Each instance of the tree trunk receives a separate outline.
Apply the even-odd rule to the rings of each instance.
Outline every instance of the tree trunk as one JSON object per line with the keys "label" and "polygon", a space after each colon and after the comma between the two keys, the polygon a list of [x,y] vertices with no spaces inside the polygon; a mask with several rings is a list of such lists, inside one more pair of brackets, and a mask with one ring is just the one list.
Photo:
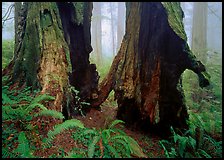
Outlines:
{"label": "tree trunk", "polygon": [[192,36],[192,50],[198,58],[199,59],[204,63],[206,63],[207,59],[207,14],[208,6],[207,2],[194,2],[193,9],[193,17]]}
{"label": "tree trunk", "polygon": [[117,25],[117,47],[116,52],[119,50],[121,43],[124,33],[125,26],[124,22],[126,21],[124,21],[125,17],[125,3],[123,2],[118,2],[118,10]]}
{"label": "tree trunk", "polygon": [[[20,2],[14,2],[15,7],[14,16],[14,23],[15,37],[14,52],[15,54],[16,50],[16,45],[17,47],[19,39],[19,35],[18,33],[20,32],[17,33],[18,30],[21,30],[22,26],[19,25],[19,23],[22,19],[21,15],[20,15],[22,7],[22,3]],[[20,29],[17,28],[20,27]]]}
{"label": "tree trunk", "polygon": [[96,56],[96,60],[99,65],[103,64],[102,63],[102,41],[101,43],[102,38],[102,34],[101,17],[102,19],[101,10],[101,2],[93,2],[94,8],[93,13],[95,17],[94,18],[92,22],[93,26],[92,24],[92,39],[93,51]]}
{"label": "tree trunk", "polygon": [[131,2],[126,4],[127,9],[126,20],[126,32],[119,51],[113,62],[110,70],[107,76],[99,86],[99,98],[92,103],[93,106],[98,106],[105,100],[112,89],[114,90],[118,105],[118,110],[117,117],[123,120],[130,125],[140,125],[144,129],[148,129],[152,126],[158,126],[160,133],[169,133],[170,126],[176,127],[182,129],[187,127],[186,121],[188,117],[187,109],[184,103],[184,98],[181,83],[181,75],[185,69],[189,69],[198,74],[201,87],[208,85],[209,81],[205,78],[206,73],[204,65],[195,58],[188,47],[187,40],[182,21],[182,11],[178,2],[162,2]]}
{"label": "tree trunk", "polygon": [[[84,2],[76,2],[72,3],[68,2],[63,3],[59,2],[58,3],[52,2],[32,2],[30,3],[25,3],[24,7],[27,12],[24,12],[24,23],[21,27],[25,28],[21,34],[21,42],[18,46],[16,55],[18,55],[3,72],[3,75],[8,75],[10,80],[14,85],[23,86],[32,86],[32,89],[41,89],[41,93],[47,93],[55,97],[55,100],[46,107],[61,112],[66,108],[71,93],[69,89],[70,85],[74,86],[78,90],[80,91],[80,95],[83,100],[89,101],[91,98],[94,91],[97,87],[98,81],[98,76],[95,65],[89,63],[89,53],[92,51],[90,35],[90,24],[92,13],[92,3]],[[72,114],[72,108],[67,108],[69,115]],[[70,103],[74,103],[70,99]]]}
{"label": "tree trunk", "polygon": [[114,33],[114,24],[113,20],[114,22],[113,17],[113,11],[112,2],[110,2],[110,7],[111,21],[111,31],[112,43],[112,47],[113,57],[115,57],[115,46]]}

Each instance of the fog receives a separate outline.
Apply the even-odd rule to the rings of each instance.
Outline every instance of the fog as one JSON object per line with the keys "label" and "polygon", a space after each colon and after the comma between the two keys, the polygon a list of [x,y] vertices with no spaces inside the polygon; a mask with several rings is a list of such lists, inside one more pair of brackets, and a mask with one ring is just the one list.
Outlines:
{"label": "fog", "polygon": [[[101,59],[115,56],[119,48],[121,42],[120,42],[124,34],[125,30],[125,3],[123,2],[94,2],[93,5],[92,25],[91,26],[92,40],[93,52],[92,57],[94,58],[97,54],[101,54]],[[222,52],[222,2],[207,2],[207,11],[206,42],[207,50],[220,53]],[[2,2],[2,37],[3,41],[6,40],[14,40],[14,7],[12,7],[10,14],[6,15],[7,11],[14,2]],[[180,2],[185,15],[184,20],[184,25],[188,40],[189,45],[192,46],[192,39],[193,13],[193,7],[195,2]],[[97,3],[100,8],[100,14],[96,9]],[[94,24],[99,24],[102,26],[98,27]],[[4,21],[5,16],[8,20]],[[204,1],[200,4],[205,3]],[[96,54],[96,49],[98,51]],[[94,34],[93,32],[98,33]],[[94,42],[98,41],[98,43]],[[98,30],[101,29],[101,31]]]}

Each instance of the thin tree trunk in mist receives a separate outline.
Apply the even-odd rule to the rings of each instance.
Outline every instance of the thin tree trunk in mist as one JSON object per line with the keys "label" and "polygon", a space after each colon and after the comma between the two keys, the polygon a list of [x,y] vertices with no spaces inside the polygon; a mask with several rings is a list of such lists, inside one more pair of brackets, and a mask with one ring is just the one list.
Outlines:
{"label": "thin tree trunk in mist", "polygon": [[112,47],[113,57],[115,57],[115,40],[114,35],[115,37],[114,32],[114,26],[113,13],[113,8],[112,3],[114,2],[110,2],[110,7],[111,21],[111,28],[112,42]]}
{"label": "thin tree trunk in mist", "polygon": [[102,63],[102,33],[101,18],[102,20],[101,6],[101,2],[93,2],[94,9],[93,10],[93,14],[94,16],[92,22],[92,36],[91,34],[92,38],[93,52],[95,54],[96,58],[97,64],[101,65]]}
{"label": "thin tree trunk in mist", "polygon": [[193,11],[193,17],[192,36],[192,49],[196,56],[197,57],[205,64],[207,61],[207,14],[208,6],[207,2],[194,2]]}
{"label": "thin tree trunk in mist", "polygon": [[118,2],[118,10],[117,25],[117,46],[116,51],[117,53],[120,47],[123,36],[125,31],[124,32],[125,26],[125,3],[123,2]]}

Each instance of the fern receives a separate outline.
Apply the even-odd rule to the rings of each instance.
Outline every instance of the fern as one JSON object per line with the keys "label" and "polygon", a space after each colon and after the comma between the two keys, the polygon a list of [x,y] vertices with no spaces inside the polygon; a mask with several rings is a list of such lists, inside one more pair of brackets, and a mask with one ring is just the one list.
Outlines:
{"label": "fern", "polygon": [[92,144],[91,142],[88,148],[88,156],[89,158],[93,158],[96,144],[100,139],[101,138],[99,135],[95,136],[93,138]]}
{"label": "fern", "polygon": [[2,158],[12,158],[13,157],[14,159],[14,154],[10,151],[9,151],[8,147],[2,147]]}
{"label": "fern", "polygon": [[199,156],[200,155],[202,155],[206,158],[212,158],[210,155],[203,150],[202,149],[198,149]]}
{"label": "fern", "polygon": [[[173,135],[173,142],[171,142],[164,140],[160,141],[160,144],[163,148],[165,152],[165,154],[168,158],[175,157],[185,158],[194,157],[204,157],[208,158],[211,157],[206,151],[199,146],[201,148],[196,148],[196,141],[192,136],[191,134],[189,135],[186,134],[187,133],[192,133],[190,132],[185,132],[185,134],[186,135],[182,135],[182,136],[176,133],[175,132],[173,128],[171,126],[171,131]],[[169,146],[175,146],[174,148]],[[205,147],[208,148],[207,144]],[[167,144],[167,146],[163,145],[166,144]],[[170,149],[167,148],[171,147],[170,148]],[[192,152],[189,152],[190,151]]]}
{"label": "fern", "polygon": [[2,104],[13,104],[16,102],[14,100],[10,99],[8,95],[2,92]]}
{"label": "fern", "polygon": [[55,110],[43,110],[38,113],[34,115],[36,116],[34,117],[38,116],[50,116],[54,118],[60,119],[64,119],[64,117],[62,113]]}
{"label": "fern", "polygon": [[146,158],[147,156],[143,153],[141,148],[136,141],[132,138],[128,136],[126,136],[127,142],[129,144],[131,153],[136,156],[139,157],[141,157]]}
{"label": "fern", "polygon": [[125,154],[121,156],[123,157],[127,157],[130,158],[131,157],[130,154],[131,154],[130,149],[126,142],[126,141],[120,139],[116,139],[116,141],[112,144],[115,148],[116,146],[116,150],[121,152],[121,154]]}
{"label": "fern", "polygon": [[121,157],[117,151],[113,146],[108,145],[107,147],[109,151],[113,154],[115,158],[121,158]]}
{"label": "fern", "polygon": [[29,145],[29,141],[27,139],[25,135],[25,132],[20,132],[19,137],[18,135],[18,140],[19,144],[16,150],[13,151],[20,153],[21,157],[26,158],[32,158],[33,156],[30,149]]}
{"label": "fern", "polygon": [[[131,157],[130,153],[134,156],[139,157],[146,157],[146,156],[142,151],[140,147],[136,141],[130,137],[128,136],[122,131],[116,128],[114,128],[117,124],[121,123],[125,123],[124,122],[120,120],[116,120],[112,122],[111,123],[108,128],[102,130],[101,128],[98,132],[98,130],[92,129],[87,129],[81,130],[73,134],[73,139],[77,140],[88,147],[88,149],[87,154],[89,158],[100,156],[99,157],[109,158],[113,157],[117,158],[126,157]],[[101,140],[103,141],[98,141]]]}
{"label": "fern", "polygon": [[109,126],[109,128],[112,128],[116,125],[120,123],[124,123],[124,121],[120,120],[114,120]]}
{"label": "fern", "polygon": [[75,128],[79,127],[80,128],[84,128],[83,122],[82,124],[79,120],[75,119],[70,119],[72,120],[67,120],[61,124],[56,125],[53,130],[53,131],[50,130],[47,135],[49,136],[47,137],[49,138],[45,139],[45,145],[46,143],[45,147],[50,145],[52,141],[55,137],[56,135],[60,133],[64,130],[71,129],[71,128]]}
{"label": "fern", "polygon": [[46,94],[41,94],[43,95],[40,95],[35,98],[31,101],[31,105],[37,103],[38,103],[44,100],[45,101],[52,100],[56,99],[54,97]]}

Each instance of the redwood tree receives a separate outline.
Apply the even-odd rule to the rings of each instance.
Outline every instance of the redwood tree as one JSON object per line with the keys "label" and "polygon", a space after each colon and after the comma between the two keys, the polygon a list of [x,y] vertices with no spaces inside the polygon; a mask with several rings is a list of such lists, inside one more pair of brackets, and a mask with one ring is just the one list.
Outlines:
{"label": "redwood tree", "polygon": [[55,100],[47,106],[50,109],[56,110],[60,112],[70,104],[70,108],[67,108],[68,113],[71,114],[72,100],[73,102],[70,86],[74,86],[80,93],[81,98],[86,101],[90,100],[96,89],[98,82],[98,76],[95,65],[89,63],[89,55],[92,50],[90,40],[90,28],[92,12],[92,3],[88,2],[25,2],[22,7],[23,11],[21,16],[23,20],[19,22],[21,30],[19,30],[18,44],[15,51],[16,56],[4,70],[2,74],[9,76],[9,81],[13,83],[13,86],[18,86],[22,87],[26,86],[30,86],[34,89],[40,88],[42,93],[47,93],[55,97]]}
{"label": "redwood tree", "polygon": [[186,121],[188,117],[187,109],[184,103],[184,99],[181,81],[181,75],[185,69],[189,69],[196,73],[199,78],[200,86],[203,87],[209,84],[206,71],[204,66],[201,62],[196,60],[196,58],[192,53],[187,43],[187,38],[183,26],[183,13],[179,2],[130,2],[126,4],[126,31],[119,51],[113,62],[109,73],[99,86],[99,98],[92,103],[93,106],[99,106],[107,97],[111,90],[114,90],[118,105],[118,110],[117,117],[123,120],[130,125],[141,125],[144,129],[148,129],[152,126],[157,126],[161,133],[168,133],[171,126],[182,129],[187,127]]}

